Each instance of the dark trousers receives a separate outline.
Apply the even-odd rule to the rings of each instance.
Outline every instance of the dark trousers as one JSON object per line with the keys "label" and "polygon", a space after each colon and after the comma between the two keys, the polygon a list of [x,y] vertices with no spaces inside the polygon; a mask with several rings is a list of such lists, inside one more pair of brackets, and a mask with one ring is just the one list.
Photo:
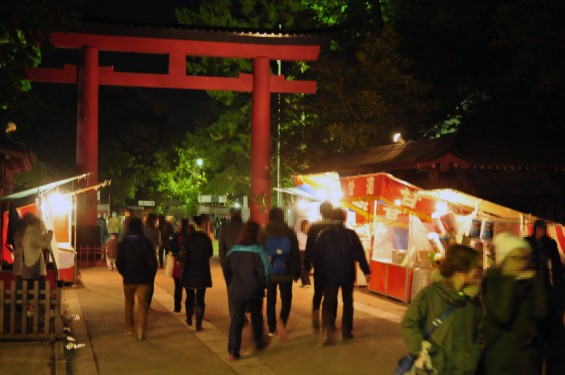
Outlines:
{"label": "dark trousers", "polygon": [[233,310],[231,304],[232,303],[231,299],[229,295],[229,284],[228,284],[226,272],[223,270],[224,279],[226,284],[227,297],[228,301],[228,309],[230,318],[232,316],[232,312]]}
{"label": "dark trousers", "polygon": [[174,282],[174,310],[176,311],[181,311],[182,295],[183,286],[182,284],[180,276],[179,278],[173,278]]}
{"label": "dark trousers", "polygon": [[[326,286],[324,289],[324,298],[322,312],[322,320],[323,328],[327,330],[327,332],[331,334],[335,329],[335,324],[337,313],[337,307],[338,303],[337,298],[340,286]],[[353,285],[341,285],[342,299],[343,303],[342,326],[342,335],[347,336],[352,334],[353,326]]]}
{"label": "dark trousers", "polygon": [[314,285],[313,306],[313,310],[319,310],[324,293],[324,280],[323,276],[319,273],[314,272]]}
{"label": "dark trousers", "polygon": [[292,298],[292,280],[289,281],[273,282],[269,282],[267,286],[267,316],[269,331],[274,332],[276,329],[276,321],[277,323],[276,314],[277,286],[280,290],[281,304],[280,318],[285,326],[287,323],[291,308]]}
{"label": "dark trousers", "polygon": [[309,285],[311,284],[309,276],[309,271],[304,268],[304,265],[305,251],[300,251],[301,271],[301,280],[302,286]]}
{"label": "dark trousers", "polygon": [[257,347],[263,347],[263,318],[262,311],[263,297],[247,301],[231,301],[232,313],[229,333],[228,346],[228,352],[238,355],[241,347],[242,333],[246,311],[249,310],[251,317],[254,340]]}
{"label": "dark trousers", "polygon": [[187,318],[192,316],[194,314],[195,308],[203,312],[205,309],[205,300],[206,288],[199,288],[195,289],[191,288],[185,288],[187,295],[185,306]]}

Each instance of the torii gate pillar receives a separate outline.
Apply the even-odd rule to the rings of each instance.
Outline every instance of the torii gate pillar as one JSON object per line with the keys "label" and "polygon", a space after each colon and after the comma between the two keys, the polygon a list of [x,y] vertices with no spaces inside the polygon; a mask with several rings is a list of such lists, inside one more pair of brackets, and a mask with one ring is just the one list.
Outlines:
{"label": "torii gate pillar", "polygon": [[[91,173],[88,183],[91,185],[97,183],[98,179],[98,109],[99,87],[99,54],[97,48],[85,46],[81,50],[81,60],[78,72],[77,131],[76,154],[76,165],[79,173]],[[77,214],[78,226],[97,226],[97,198],[96,191],[90,191],[83,194],[85,198],[78,201]]]}
{"label": "torii gate pillar", "polygon": [[253,83],[252,106],[251,141],[251,190],[250,209],[251,219],[262,225],[266,224],[268,220],[268,212],[270,208],[270,74],[269,59],[265,57],[258,57],[253,59]]}

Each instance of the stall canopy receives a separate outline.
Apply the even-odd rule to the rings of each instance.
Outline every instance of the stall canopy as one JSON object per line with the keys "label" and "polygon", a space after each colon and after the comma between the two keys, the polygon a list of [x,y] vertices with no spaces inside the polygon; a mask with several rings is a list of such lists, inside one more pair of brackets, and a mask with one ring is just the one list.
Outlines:
{"label": "stall canopy", "polygon": [[[386,173],[371,174],[347,177],[341,177],[341,186],[343,194],[343,201],[346,207],[368,219],[372,219],[374,215],[380,213],[376,210],[384,210],[387,217],[395,218],[399,213],[404,213],[409,212],[418,216],[427,221],[431,221],[431,215],[435,209],[435,200],[420,193],[421,189]],[[371,206],[368,202],[376,202],[377,206]],[[379,208],[378,203],[385,204]]]}
{"label": "stall canopy", "polygon": [[36,194],[40,195],[65,184],[78,180],[83,179],[88,177],[92,173],[86,173],[72,177],[40,186],[38,187],[32,188],[19,192],[0,197],[0,201],[3,201],[24,198]]}

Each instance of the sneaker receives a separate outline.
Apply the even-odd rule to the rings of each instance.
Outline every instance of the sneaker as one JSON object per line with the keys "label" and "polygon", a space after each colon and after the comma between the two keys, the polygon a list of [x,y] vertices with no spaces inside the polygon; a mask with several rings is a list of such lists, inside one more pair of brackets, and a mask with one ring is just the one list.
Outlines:
{"label": "sneaker", "polygon": [[351,333],[347,333],[342,335],[344,340],[349,340],[354,338],[354,335]]}
{"label": "sneaker", "polygon": [[268,336],[271,337],[275,336],[277,333],[277,331],[273,331],[269,330],[268,332]]}
{"label": "sneaker", "polygon": [[126,328],[125,330],[128,335],[132,335],[133,333],[133,329],[129,328]]}

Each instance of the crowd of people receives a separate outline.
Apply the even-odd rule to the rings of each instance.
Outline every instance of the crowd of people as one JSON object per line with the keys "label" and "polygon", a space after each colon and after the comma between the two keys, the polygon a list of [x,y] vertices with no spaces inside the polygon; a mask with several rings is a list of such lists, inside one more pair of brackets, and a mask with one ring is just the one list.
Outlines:
{"label": "crowd of people", "polygon": [[426,287],[413,299],[401,322],[401,333],[415,359],[412,373],[462,374],[563,374],[565,369],[563,360],[564,320],[563,302],[564,298],[563,282],[564,278],[563,268],[555,241],[546,235],[546,222],[539,220],[534,223],[532,235],[524,239],[509,233],[502,233],[494,238],[495,264],[483,275],[482,258],[477,251],[462,245],[451,245],[438,271],[432,274],[432,284]]}
{"label": "crowd of people", "polygon": [[[432,282],[413,298],[401,322],[400,332],[415,360],[413,373],[459,374],[562,374],[562,342],[564,335],[564,273],[555,241],[547,236],[545,222],[539,220],[534,225],[532,236],[523,239],[506,232],[494,238],[495,262],[484,275],[481,252],[456,243],[447,248],[446,255],[432,275]],[[371,271],[357,233],[345,227],[345,213],[325,201],[320,207],[321,220],[312,224],[303,220],[296,232],[285,223],[283,210],[274,207],[269,213],[268,223],[263,227],[253,221],[243,222],[239,211],[232,212],[230,221],[222,226],[219,235],[219,256],[227,289],[227,306],[231,320],[227,350],[232,361],[240,358],[242,331],[250,316],[255,346],[261,350],[274,335],[284,342],[287,338],[287,324],[291,315],[293,283],[300,279],[302,288],[310,286],[310,275],[313,274],[312,329],[323,334],[323,345],[336,344],[337,295],[341,289],[343,305],[341,324],[341,338],[346,341],[354,338],[353,315],[353,289],[356,278],[356,263],[368,279]],[[196,331],[203,330],[206,289],[212,287],[210,260],[213,254],[208,216],[202,215],[183,220],[176,234],[168,229],[165,243],[156,217],[148,217],[144,228],[141,219],[131,218],[125,236],[117,247],[116,267],[123,277],[126,303],[126,331],[131,334],[137,328],[137,339],[145,339],[145,328],[155,275],[160,264],[165,264],[167,258],[174,262],[170,275],[174,281],[174,312],[181,312],[183,289],[186,293],[185,307],[186,323],[192,326],[194,318]],[[134,295],[138,298],[139,307],[136,327],[133,317]],[[266,299],[266,332],[264,332],[263,304]]]}
{"label": "crowd of people", "polygon": [[[325,295],[322,311],[322,328],[325,335],[324,345],[332,345],[336,342],[335,334],[338,292],[341,288],[343,303],[342,336],[345,341],[353,338],[353,290],[356,261],[368,278],[370,271],[361,243],[355,232],[344,227],[345,213],[325,202],[321,210],[324,216],[323,225],[302,222],[298,234],[285,223],[284,211],[276,207],[270,210],[267,224],[263,227],[252,221],[243,224],[240,211],[233,210],[230,221],[221,227],[219,238],[219,256],[227,288],[228,307],[231,320],[228,344],[230,360],[240,359],[242,329],[250,316],[256,348],[264,348],[274,335],[281,341],[287,340],[286,326],[291,314],[293,283],[301,279],[303,288],[310,285],[310,274],[314,269],[314,290],[313,313],[319,326],[319,308]],[[123,278],[126,307],[126,331],[131,335],[135,331],[139,340],[143,341],[153,292],[153,285],[158,266],[173,261],[170,275],[174,281],[174,312],[181,312],[183,290],[186,290],[185,311],[187,324],[192,326],[194,318],[196,331],[201,331],[206,306],[205,301],[206,289],[212,287],[210,260],[213,254],[209,218],[205,215],[194,216],[191,221],[183,219],[178,233],[162,232],[159,218],[150,213],[143,224],[140,218],[129,218],[124,237],[118,244],[115,265]],[[138,302],[137,326],[134,322],[133,308],[135,295]],[[264,332],[263,303],[266,296],[267,332]],[[312,241],[312,229],[317,233]],[[163,248],[166,255],[159,256]],[[106,244],[113,244],[111,238]]]}

